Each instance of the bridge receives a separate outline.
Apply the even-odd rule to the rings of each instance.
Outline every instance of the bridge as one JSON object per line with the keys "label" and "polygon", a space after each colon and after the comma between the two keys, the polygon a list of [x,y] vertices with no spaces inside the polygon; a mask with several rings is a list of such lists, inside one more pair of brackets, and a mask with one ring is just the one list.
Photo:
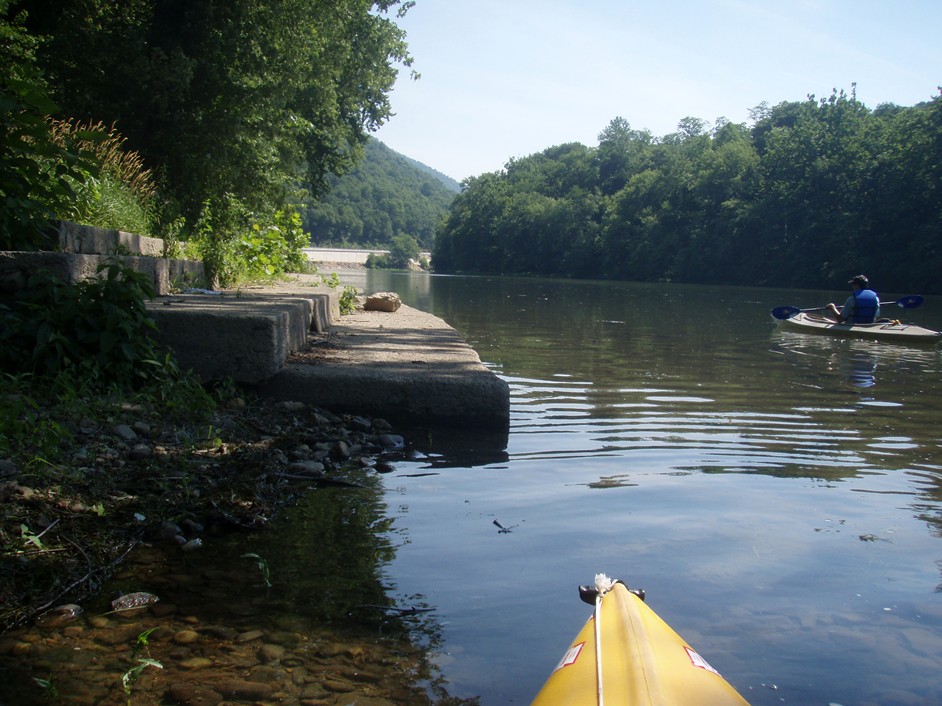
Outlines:
{"label": "bridge", "polygon": [[[355,265],[364,265],[371,254],[380,255],[388,254],[390,250],[372,249],[319,248],[310,247],[302,249],[308,260],[317,263],[341,263]],[[431,252],[423,252],[419,255],[431,261]]]}

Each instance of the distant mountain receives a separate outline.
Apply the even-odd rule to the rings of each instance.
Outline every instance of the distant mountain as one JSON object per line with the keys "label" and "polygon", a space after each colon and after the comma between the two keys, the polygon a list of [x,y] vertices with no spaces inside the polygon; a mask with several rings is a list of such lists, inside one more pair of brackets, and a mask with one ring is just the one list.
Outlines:
{"label": "distant mountain", "polygon": [[305,230],[311,234],[312,245],[319,246],[387,247],[395,236],[403,234],[413,236],[423,250],[431,247],[436,227],[461,188],[457,181],[425,165],[396,152],[375,138],[366,143],[364,158],[350,173],[331,180],[331,191],[321,199],[306,206],[301,213]]}

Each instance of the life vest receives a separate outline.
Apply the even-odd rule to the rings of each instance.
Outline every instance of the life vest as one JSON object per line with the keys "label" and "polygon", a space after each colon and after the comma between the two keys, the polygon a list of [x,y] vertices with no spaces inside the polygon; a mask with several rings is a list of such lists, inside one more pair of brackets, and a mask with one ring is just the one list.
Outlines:
{"label": "life vest", "polygon": [[879,308],[879,300],[877,294],[868,288],[854,293],[855,303],[853,315],[851,323],[857,324],[870,323],[874,322],[878,316]]}

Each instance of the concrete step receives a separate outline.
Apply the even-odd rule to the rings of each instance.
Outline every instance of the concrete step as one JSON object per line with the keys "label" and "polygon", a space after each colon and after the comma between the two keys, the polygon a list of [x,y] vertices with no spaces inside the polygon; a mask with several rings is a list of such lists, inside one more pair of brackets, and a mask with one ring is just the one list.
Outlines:
{"label": "concrete step", "polygon": [[[30,274],[43,267],[65,281],[76,282],[95,276],[100,265],[116,258],[123,265],[148,274],[160,296],[146,304],[158,327],[157,340],[172,351],[179,365],[206,382],[230,378],[239,383],[255,385],[260,394],[355,413],[363,413],[435,425],[495,430],[505,443],[509,420],[509,392],[507,384],[482,364],[478,356],[448,324],[434,316],[404,306],[395,312],[363,312],[340,320],[338,291],[320,285],[318,276],[297,275],[292,284],[222,292],[188,289],[174,295],[171,282],[203,276],[202,263],[163,258],[162,240],[64,223],[58,230],[58,252],[0,252],[0,294],[14,292],[26,286]],[[320,334],[321,347],[306,348],[312,333]]]}
{"label": "concrete step", "polygon": [[148,309],[158,326],[157,341],[172,350],[181,369],[191,370],[204,382],[231,378],[239,383],[258,384],[273,377],[283,369],[289,355],[302,349],[306,345],[309,332],[327,333],[333,320],[339,319],[339,294],[333,289],[308,287],[303,290],[295,290],[172,295],[155,299],[148,303]]}

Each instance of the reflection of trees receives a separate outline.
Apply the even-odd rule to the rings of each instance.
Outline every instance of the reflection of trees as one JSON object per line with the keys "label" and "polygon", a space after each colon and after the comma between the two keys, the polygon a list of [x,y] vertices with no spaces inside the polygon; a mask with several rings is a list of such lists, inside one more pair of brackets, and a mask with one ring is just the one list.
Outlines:
{"label": "reflection of trees", "polygon": [[341,640],[346,632],[360,639],[373,635],[377,639],[401,641],[400,652],[406,656],[411,680],[428,691],[436,704],[474,704],[476,700],[464,701],[448,696],[446,684],[428,658],[429,653],[439,650],[443,643],[441,628],[423,595],[410,595],[397,604],[390,597],[396,588],[385,575],[385,568],[395,557],[393,520],[387,516],[382,487],[376,477],[363,472],[355,479],[362,488],[326,487],[312,490],[266,532],[253,537],[251,551],[264,558],[269,567],[272,585],[264,600],[255,601],[259,611],[271,614],[274,622],[281,616],[289,614],[303,615],[315,626],[330,625]]}

